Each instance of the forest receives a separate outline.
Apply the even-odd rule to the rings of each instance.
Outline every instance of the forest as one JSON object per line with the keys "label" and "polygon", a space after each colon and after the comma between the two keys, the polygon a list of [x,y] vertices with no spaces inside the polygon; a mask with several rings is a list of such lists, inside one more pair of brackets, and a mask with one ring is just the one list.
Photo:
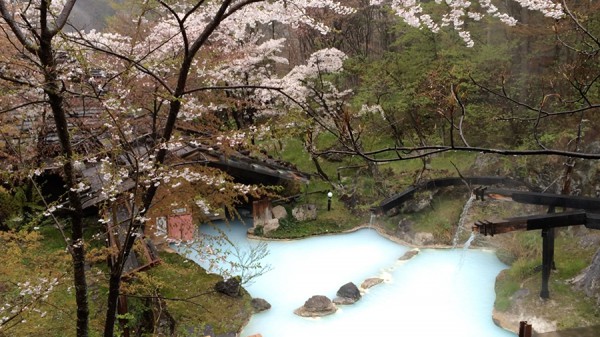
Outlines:
{"label": "forest", "polygon": [[[281,199],[331,191],[343,209],[327,221],[356,225],[354,219],[368,220],[370,208],[402,189],[433,178],[468,175],[505,176],[520,180],[531,191],[600,198],[600,119],[594,115],[600,108],[600,5],[594,2],[538,0],[499,1],[301,0],[131,0],[100,2],[69,0],[0,1],[0,243],[4,264],[0,278],[0,336],[96,336],[181,334],[174,321],[215,320],[201,316],[172,318],[177,306],[198,298],[237,310],[223,326],[224,331],[239,328],[246,316],[248,297],[221,300],[203,293],[218,277],[196,268],[181,268],[179,258],[166,254],[159,270],[129,274],[127,261],[145,247],[158,215],[175,207],[191,208],[197,224],[225,214],[235,216],[240,208],[262,198]],[[287,181],[272,185],[235,179],[224,169],[206,164],[218,157],[270,162],[310,174],[310,184]],[[600,237],[584,230],[565,230],[563,250],[571,250],[569,269],[559,276],[567,280],[586,270],[583,283],[595,284],[600,275]],[[503,244],[517,250],[505,261],[519,269],[504,277],[503,300],[511,296],[539,262],[515,242],[530,248],[540,242],[526,235],[513,237]],[[564,302],[586,295],[564,327],[599,324],[600,289],[593,285],[577,290],[565,289]],[[166,285],[174,277],[189,277],[195,296],[188,298]],[[428,229],[440,243],[448,243],[452,230],[445,221]],[[123,315],[119,306],[128,295],[134,309]],[[86,13],[95,19],[89,27],[78,13]],[[317,234],[320,228],[310,227],[300,234]],[[219,259],[217,252],[205,252],[209,258]],[[497,310],[511,305],[497,300]]]}

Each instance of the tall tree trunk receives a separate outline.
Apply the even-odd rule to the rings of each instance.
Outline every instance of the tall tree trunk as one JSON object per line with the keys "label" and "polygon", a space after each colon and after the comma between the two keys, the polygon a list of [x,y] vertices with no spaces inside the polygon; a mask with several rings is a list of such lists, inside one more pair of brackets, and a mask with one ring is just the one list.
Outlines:
{"label": "tall tree trunk", "polygon": [[114,334],[114,328],[116,323],[118,303],[120,292],[121,277],[122,271],[117,271],[117,270],[110,273],[109,286],[109,290],[107,302],[107,310],[104,333],[104,337],[112,337]]}
{"label": "tall tree trunk", "polygon": [[77,180],[73,164],[74,154],[70,138],[67,119],[60,87],[55,68],[51,43],[52,38],[42,35],[40,43],[39,58],[46,71],[44,91],[48,98],[61,147],[65,160],[62,168],[65,182],[68,189],[69,205],[71,209],[70,215],[71,225],[71,237],[70,250],[72,257],[74,282],[77,310],[77,319],[76,328],[78,337],[87,337],[89,333],[89,308],[87,296],[87,282],[85,272],[85,251],[83,237],[83,212],[82,203],[77,188]]}

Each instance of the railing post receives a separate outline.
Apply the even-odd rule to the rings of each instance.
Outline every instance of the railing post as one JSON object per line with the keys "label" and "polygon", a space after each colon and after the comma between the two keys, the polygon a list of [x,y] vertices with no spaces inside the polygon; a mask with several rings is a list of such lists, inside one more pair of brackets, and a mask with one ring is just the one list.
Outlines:
{"label": "railing post", "polygon": [[[549,299],[549,280],[554,260],[554,248],[555,228],[543,228],[541,233],[543,241],[542,254],[542,283],[541,287],[540,296],[543,299]],[[548,213],[555,213],[555,208],[551,206],[548,211]]]}
{"label": "railing post", "polygon": [[532,337],[532,325],[527,323],[527,321],[521,321],[520,324],[519,328],[519,332],[518,337]]}
{"label": "railing post", "polygon": [[519,328],[519,330],[518,337],[524,337],[525,331],[525,327],[527,323],[526,321],[520,321]]}

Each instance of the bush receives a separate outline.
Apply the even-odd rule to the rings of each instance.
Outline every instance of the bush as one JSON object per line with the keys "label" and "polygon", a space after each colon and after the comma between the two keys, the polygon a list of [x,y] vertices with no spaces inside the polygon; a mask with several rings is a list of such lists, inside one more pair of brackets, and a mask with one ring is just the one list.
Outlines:
{"label": "bush", "polygon": [[9,230],[8,222],[10,219],[18,215],[19,210],[19,206],[15,199],[7,192],[4,188],[0,187],[0,230]]}

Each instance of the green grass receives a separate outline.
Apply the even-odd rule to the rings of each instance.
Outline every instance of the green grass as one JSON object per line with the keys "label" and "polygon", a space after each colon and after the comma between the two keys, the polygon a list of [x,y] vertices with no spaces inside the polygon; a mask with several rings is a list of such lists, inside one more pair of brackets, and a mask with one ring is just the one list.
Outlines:
{"label": "green grass", "polygon": [[233,298],[214,291],[214,285],[222,279],[220,276],[206,273],[203,269],[196,264],[174,253],[163,252],[160,257],[164,262],[148,271],[145,279],[140,279],[137,290],[139,294],[147,293],[154,287],[159,286],[161,295],[167,298],[166,304],[170,314],[177,322],[176,329],[179,336],[190,330],[203,331],[204,325],[211,325],[216,333],[220,334],[228,332],[236,332],[249,318],[251,311],[249,303],[251,298],[245,291],[240,298]]}
{"label": "green grass", "polygon": [[357,226],[368,222],[368,218],[359,217],[346,210],[340,202],[334,199],[332,202],[332,208],[330,212],[326,210],[326,200],[323,206],[318,207],[317,216],[316,220],[298,222],[291,217],[291,206],[288,210],[288,218],[280,220],[280,227],[275,231],[268,233],[265,237],[281,239],[294,239],[323,234],[337,233],[355,228]]}
{"label": "green grass", "polygon": [[[0,232],[0,258],[3,262],[0,266],[0,302],[5,303],[14,301],[20,291],[16,284],[29,281],[35,283],[41,278],[59,278],[59,283],[52,291],[47,300],[36,303],[35,307],[37,311],[29,311],[22,315],[23,322],[10,329],[2,332],[9,336],[39,336],[58,337],[75,335],[76,309],[72,277],[72,265],[71,258],[65,250],[65,245],[61,235],[54,227],[46,226],[35,232],[27,234],[20,234],[19,239],[13,239]],[[205,324],[210,324],[217,333],[236,332],[250,316],[249,295],[245,294],[239,298],[231,298],[213,291],[214,285],[221,277],[208,274],[200,267],[175,254],[163,252],[159,255],[164,262],[146,272],[138,273],[131,281],[123,284],[122,291],[137,295],[130,298],[128,302],[130,313],[127,317],[132,323],[139,322],[148,310],[146,297],[160,295],[168,298],[163,305],[177,322],[178,335],[184,336],[188,328],[201,327]],[[106,306],[107,283],[108,277],[107,273],[106,258],[99,256],[96,263],[92,263],[87,271],[88,289],[90,309],[90,337],[102,336]],[[85,232],[91,247],[102,245],[101,240],[91,240],[94,228],[88,227]]]}
{"label": "green grass", "polygon": [[423,232],[432,233],[437,242],[448,244],[452,244],[452,242],[462,210],[467,199],[466,197],[458,197],[450,193],[440,193],[434,197],[431,203],[431,207],[417,213],[404,214],[394,217],[395,219],[406,218],[414,223],[412,228],[414,232]]}
{"label": "green grass", "polygon": [[495,288],[496,295],[495,304],[495,309],[503,312],[508,310],[511,306],[511,302],[510,298],[514,293],[520,289],[520,285],[518,281],[514,280],[516,279],[508,276],[506,271],[502,271],[496,279]]}
{"label": "green grass", "polygon": [[529,315],[541,317],[550,321],[556,321],[559,329],[600,324],[600,309],[596,305],[593,300],[572,287],[569,280],[580,273],[590,262],[598,247],[591,247],[583,248],[579,243],[580,237],[575,235],[568,229],[560,229],[557,234],[555,242],[555,262],[557,269],[551,273],[549,287],[551,301],[539,301],[539,295],[541,288],[541,244],[540,231],[518,232],[507,234],[508,238],[503,242],[503,247],[513,258],[510,268],[502,272],[497,279],[495,308],[500,311],[510,311],[514,304],[511,298],[517,290],[523,288],[529,290],[529,294],[522,299],[520,305]]}

